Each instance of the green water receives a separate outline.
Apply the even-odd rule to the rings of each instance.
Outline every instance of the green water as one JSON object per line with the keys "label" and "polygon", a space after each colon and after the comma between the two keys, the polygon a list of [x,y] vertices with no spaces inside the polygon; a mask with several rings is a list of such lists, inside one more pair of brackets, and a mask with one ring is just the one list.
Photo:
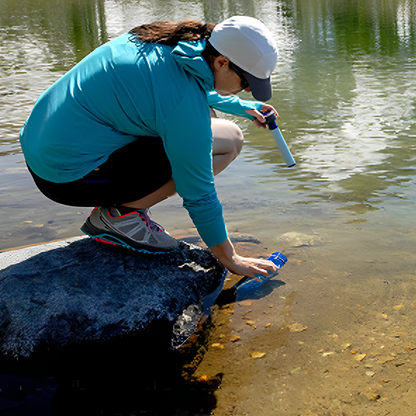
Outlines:
{"label": "green water", "polygon": [[[279,50],[279,61],[273,76],[274,95],[271,101],[280,114],[280,127],[297,163],[292,169],[286,167],[269,131],[257,129],[245,120],[235,119],[245,133],[246,141],[242,154],[216,181],[229,230],[255,236],[268,251],[283,251],[290,259],[279,276],[287,284],[257,301],[257,312],[270,302],[275,305],[273,323],[277,325],[286,314],[284,300],[296,293],[297,301],[292,303],[290,316],[308,326],[303,342],[317,350],[328,333],[346,331],[350,340],[364,348],[365,341],[375,330],[393,337],[393,329],[408,334],[404,343],[416,343],[414,310],[416,246],[415,214],[416,192],[416,129],[415,122],[416,78],[416,2],[409,0],[342,0],[244,1],[24,0],[0,0],[0,210],[0,249],[80,235],[79,229],[90,210],[60,206],[49,201],[37,191],[26,170],[18,141],[18,133],[40,93],[98,45],[140,24],[151,21],[193,18],[206,22],[217,22],[236,14],[250,15],[262,20],[271,30]],[[291,385],[278,369],[285,368],[282,348],[288,348],[295,361],[299,338],[291,339],[283,346],[272,348],[273,365],[246,368],[245,377],[236,373],[232,352],[223,371],[232,375],[219,394],[217,414],[225,414],[235,377],[244,386],[256,386],[263,395],[251,397],[250,405],[239,395],[235,414],[266,415],[325,414],[370,415],[358,401],[343,407],[344,399],[332,394],[341,404],[324,406],[311,392],[324,385],[310,371],[304,380],[303,401],[281,387]],[[178,198],[174,197],[152,210],[153,217],[174,235],[187,234],[192,225]],[[354,368],[337,381],[360,387],[345,388],[352,397],[381,383],[363,374],[356,375]],[[365,406],[372,406],[371,414],[405,414],[405,401],[394,402],[397,410],[391,409],[393,392],[376,401],[365,401]],[[409,356],[405,373],[388,376],[409,383],[416,358]],[[266,329],[259,328],[246,334],[247,345],[253,346]],[[390,332],[375,318],[392,312]],[[287,238],[286,232],[307,243],[301,245]],[[317,362],[314,352],[301,367]],[[235,319],[230,324],[231,331],[242,331]],[[397,306],[402,304],[406,311],[399,316]],[[390,354],[400,354],[395,343]],[[329,392],[336,383],[325,384]],[[343,362],[338,372],[349,366]],[[356,320],[349,311],[361,318]]]}

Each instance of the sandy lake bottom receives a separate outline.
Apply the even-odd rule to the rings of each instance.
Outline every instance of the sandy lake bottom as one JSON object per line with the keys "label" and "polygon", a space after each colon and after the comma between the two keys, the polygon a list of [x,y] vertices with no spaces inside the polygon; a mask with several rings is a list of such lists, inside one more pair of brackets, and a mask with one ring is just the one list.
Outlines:
{"label": "sandy lake bottom", "polygon": [[[214,310],[208,348],[194,375],[202,380],[214,378],[222,373],[222,382],[216,393],[217,405],[213,415],[315,416],[414,415],[416,404],[415,383],[416,361],[416,342],[414,329],[416,276],[413,271],[394,272],[386,261],[381,263],[368,259],[366,263],[350,263],[332,268],[324,261],[310,236],[290,235],[294,244],[307,243],[285,253],[289,260],[276,277],[263,285],[252,298],[224,305]],[[249,255],[268,255],[268,251],[262,243],[237,243],[238,250]],[[229,287],[239,279],[232,275],[225,287]],[[330,258],[332,253],[328,252],[323,256]]]}

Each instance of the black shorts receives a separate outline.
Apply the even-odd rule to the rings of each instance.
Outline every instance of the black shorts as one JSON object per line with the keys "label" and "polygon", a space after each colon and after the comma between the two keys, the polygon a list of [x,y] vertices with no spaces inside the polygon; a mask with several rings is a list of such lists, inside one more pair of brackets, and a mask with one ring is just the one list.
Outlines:
{"label": "black shorts", "polygon": [[171,167],[163,146],[162,140],[157,137],[139,137],[136,141],[112,153],[106,162],[79,180],[66,183],[56,183],[45,180],[39,177],[27,166],[39,190],[51,200],[65,205],[85,207],[108,206],[132,202],[148,195],[160,188],[170,180],[172,175]]}

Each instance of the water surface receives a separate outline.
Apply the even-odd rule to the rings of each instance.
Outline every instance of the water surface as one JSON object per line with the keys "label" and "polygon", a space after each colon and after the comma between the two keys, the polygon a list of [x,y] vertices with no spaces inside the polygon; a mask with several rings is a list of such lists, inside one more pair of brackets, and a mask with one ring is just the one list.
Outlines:
{"label": "water surface", "polygon": [[[199,374],[225,373],[215,414],[280,415],[368,415],[403,414],[416,403],[413,395],[404,386],[415,382],[416,360],[414,354],[416,230],[414,217],[416,197],[416,150],[415,139],[416,59],[415,48],[416,2],[408,0],[361,0],[211,1],[57,0],[29,1],[0,0],[0,209],[0,249],[80,235],[79,229],[90,210],[60,206],[41,196],[27,173],[17,135],[39,94],[98,45],[142,23],[157,20],[180,20],[187,17],[213,23],[238,13],[258,17],[270,28],[279,49],[279,61],[273,76],[273,103],[280,115],[280,127],[298,165],[287,169],[269,131],[256,129],[248,120],[234,119],[245,132],[246,142],[241,156],[215,180],[230,231],[254,236],[261,244],[247,247],[250,253],[284,252],[290,260],[279,275],[285,286],[271,285],[248,306],[236,304],[228,316],[222,309],[217,318],[222,324],[212,336],[224,344],[224,350],[210,349]],[[190,235],[192,224],[178,197],[174,197],[152,210],[154,218],[175,235]],[[262,360],[250,359],[249,354],[254,349],[267,352]],[[295,322],[308,327],[298,334],[287,328]],[[245,323],[245,315],[258,322],[255,329]],[[227,338],[238,333],[242,340],[231,344]],[[353,359],[359,353],[366,354],[362,361]]]}

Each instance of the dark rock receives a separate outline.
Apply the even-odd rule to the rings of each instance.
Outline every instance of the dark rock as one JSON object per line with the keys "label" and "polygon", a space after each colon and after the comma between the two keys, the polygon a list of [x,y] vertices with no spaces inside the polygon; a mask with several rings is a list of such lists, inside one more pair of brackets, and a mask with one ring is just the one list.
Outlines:
{"label": "dark rock", "polygon": [[[46,355],[55,348],[67,348],[71,346],[84,346],[93,354],[99,344],[104,343],[120,346],[123,340],[130,340],[156,326],[160,337],[171,342],[173,348],[181,345],[193,332],[201,316],[208,313],[222,287],[226,271],[209,251],[181,242],[177,250],[161,255],[144,254],[105,245],[86,238],[69,243],[42,246],[43,252],[37,252],[35,248],[0,253],[0,349],[3,356],[20,358]],[[148,339],[150,346],[155,340]]]}

